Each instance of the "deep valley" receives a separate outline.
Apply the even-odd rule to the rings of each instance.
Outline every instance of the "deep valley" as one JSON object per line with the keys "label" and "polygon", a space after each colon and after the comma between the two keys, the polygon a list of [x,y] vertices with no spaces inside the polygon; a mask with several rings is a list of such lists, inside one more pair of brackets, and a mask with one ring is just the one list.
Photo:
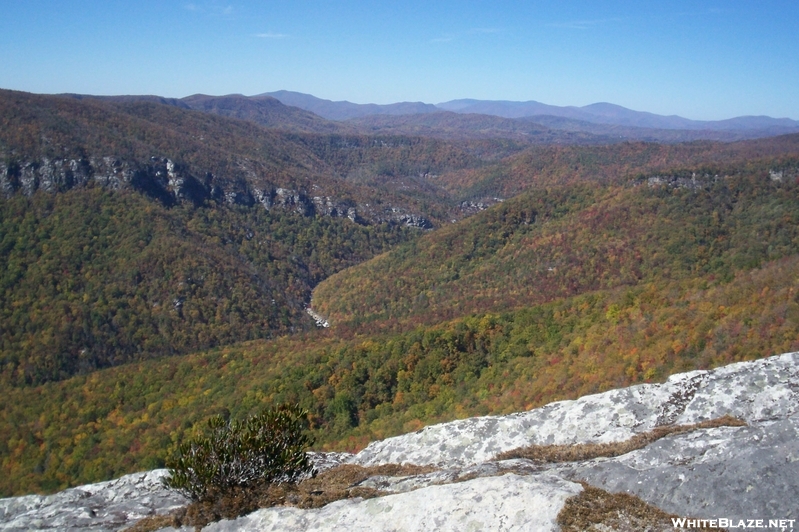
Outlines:
{"label": "deep valley", "polygon": [[776,135],[792,124],[759,123],[747,130],[690,124],[654,130],[653,124],[580,122],[587,116],[512,117],[466,111],[398,108],[326,118],[267,96],[190,98],[50,96],[0,90],[0,265],[0,496],[45,493],[162,466],[169,449],[216,413],[242,418],[266,405],[291,402],[308,409],[316,450],[358,450],[375,440],[416,431],[429,424],[480,415],[508,413],[639,383],[663,382],[671,374],[799,350],[799,133]]}

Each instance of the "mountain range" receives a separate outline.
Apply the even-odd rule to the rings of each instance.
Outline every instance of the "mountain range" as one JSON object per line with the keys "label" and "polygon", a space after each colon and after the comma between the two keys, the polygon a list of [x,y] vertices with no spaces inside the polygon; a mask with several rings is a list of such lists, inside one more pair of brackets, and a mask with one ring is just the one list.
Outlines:
{"label": "mountain range", "polygon": [[[783,118],[745,116],[719,121],[699,121],[630,110],[617,105],[601,103],[580,107],[559,107],[532,101],[526,102],[472,100],[455,100],[435,105],[418,102],[405,102],[383,105],[324,100],[310,95],[288,91],[277,91],[253,96],[234,94],[224,96],[194,95],[179,99],[154,96],[115,96],[90,98],[121,102],[144,101],[197,110],[251,121],[267,127],[302,133],[341,134],[378,134],[422,136],[446,139],[508,139],[527,144],[604,144],[627,141],[666,142],[670,143],[703,140],[731,141],[772,136],[799,132],[799,121]],[[68,95],[74,98],[85,99],[85,95]]]}
{"label": "mountain range", "polygon": [[442,110],[463,114],[478,114],[513,119],[542,117],[553,125],[552,117],[609,126],[666,130],[715,131],[757,131],[756,135],[763,136],[789,133],[799,131],[799,121],[783,118],[773,118],[765,116],[745,116],[715,121],[705,121],[691,120],[674,115],[666,116],[632,110],[610,103],[596,103],[580,107],[572,106],[555,106],[533,101],[516,101],[459,99],[433,105],[420,102],[404,102],[385,105],[369,104],[356,104],[349,102],[324,100],[310,95],[283,90],[264,94],[273,97],[288,105],[307,110],[325,118],[340,121],[374,115],[413,115],[434,113]]}
{"label": "mountain range", "polygon": [[765,130],[709,131],[725,140],[699,140],[706,130],[650,129],[561,118],[514,118],[430,109],[427,105],[391,108],[391,113],[419,109],[417,114],[379,114],[334,121],[268,96],[192,97],[45,95],[0,90],[0,434],[0,494],[47,492],[161,466],[174,443],[195,433],[212,413],[240,419],[268,404],[297,403],[307,410],[317,451],[357,450],[376,440],[475,415],[502,414],[634,384],[662,382],[675,372],[705,369],[799,349],[799,207],[799,134],[761,136]]}

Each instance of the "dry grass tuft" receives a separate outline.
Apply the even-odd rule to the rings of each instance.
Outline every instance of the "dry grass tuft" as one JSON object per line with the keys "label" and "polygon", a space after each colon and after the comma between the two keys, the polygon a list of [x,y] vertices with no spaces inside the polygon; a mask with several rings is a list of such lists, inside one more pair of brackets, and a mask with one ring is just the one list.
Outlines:
{"label": "dry grass tuft", "polygon": [[[676,530],[671,519],[679,516],[667,513],[633,495],[625,493],[610,493],[583,483],[584,490],[579,494],[567,500],[558,517],[558,522],[562,532],[672,532]],[[708,528],[702,530],[723,531],[719,528]]]}
{"label": "dry grass tuft", "polygon": [[301,508],[317,508],[338,500],[357,497],[370,498],[386,494],[376,489],[356,486],[361,482],[373,476],[406,476],[426,473],[434,470],[433,468],[420,466],[388,464],[379,466],[365,467],[349,464],[345,464],[323,472],[313,478],[307,479],[296,485],[287,484],[270,486],[262,500],[265,507],[281,505],[289,505]]}
{"label": "dry grass tuft", "polygon": [[223,519],[231,519],[248,514],[258,509],[276,506],[293,506],[306,509],[320,507],[335,501],[350,498],[370,498],[387,494],[376,489],[357,486],[360,482],[374,476],[408,476],[432,472],[434,468],[421,466],[388,464],[379,466],[365,467],[350,464],[346,464],[325,471],[312,478],[307,479],[295,484],[272,484],[246,490],[239,490],[210,502],[193,503],[168,515],[146,517],[125,532],[152,532],[168,526],[176,528],[183,526],[194,526],[197,531],[209,523]]}
{"label": "dry grass tuft", "polygon": [[669,435],[690,432],[695,430],[725,426],[746,426],[746,422],[728,415],[723,417],[688,425],[674,425],[658,427],[649,432],[638,434],[627,440],[619,442],[595,444],[549,445],[536,445],[515,449],[496,455],[493,460],[503,460],[519,458],[523,458],[541,462],[555,463],[587,460],[599,457],[612,457],[619,456],[644,447],[657,440]]}
{"label": "dry grass tuft", "polygon": [[167,515],[159,515],[147,517],[137,522],[132,526],[124,530],[124,532],[154,532],[161,529],[169,527],[178,528],[182,523],[177,519],[175,515],[169,514]]}

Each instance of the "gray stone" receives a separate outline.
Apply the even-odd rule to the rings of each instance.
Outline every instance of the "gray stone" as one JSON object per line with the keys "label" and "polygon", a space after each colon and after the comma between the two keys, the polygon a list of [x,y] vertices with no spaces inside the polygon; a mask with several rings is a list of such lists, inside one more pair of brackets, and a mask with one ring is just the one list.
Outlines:
{"label": "gray stone", "polygon": [[413,475],[393,477],[380,475],[371,477],[358,484],[359,487],[368,487],[391,493],[401,493],[433,485],[449,484],[479,478],[494,477],[509,473],[524,475],[529,475],[546,471],[550,468],[545,465],[536,464],[528,460],[514,459],[515,460],[492,461],[462,468],[455,468],[436,470],[428,473]]}
{"label": "gray stone", "polygon": [[748,427],[726,427],[702,430],[661,439],[643,449],[618,457],[565,465],[555,468],[558,474],[574,480],[580,480],[612,492],[629,492],[668,512],[704,518],[763,519],[799,519],[799,413],[788,419],[755,423]]}
{"label": "gray stone", "polygon": [[313,463],[314,469],[318,472],[322,472],[348,462],[353,456],[351,453],[341,452],[308,452],[309,457]]}
{"label": "gray stone", "polygon": [[161,487],[160,479],[167,473],[162,469],[149,472],[129,475],[110,481],[73,488],[48,496],[31,495],[0,500],[0,531],[112,531],[119,530],[147,516],[165,514],[188,503],[183,496]]}
{"label": "gray stone", "polygon": [[566,500],[582,491],[582,486],[551,475],[523,476],[509,474],[501,477],[483,478],[453,484],[431,486],[404,493],[365,500],[354,499],[338,501],[316,510],[301,510],[291,507],[282,507],[263,509],[238,519],[214,523],[205,528],[206,532],[255,531],[263,532],[292,530],[313,531],[372,532],[377,530],[394,531],[451,531],[488,530],[548,531],[557,529],[556,518]]}

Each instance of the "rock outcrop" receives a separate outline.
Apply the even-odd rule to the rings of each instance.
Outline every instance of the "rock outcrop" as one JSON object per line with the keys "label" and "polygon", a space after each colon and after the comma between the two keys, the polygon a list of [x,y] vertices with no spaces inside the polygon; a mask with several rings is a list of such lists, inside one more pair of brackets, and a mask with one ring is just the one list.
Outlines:
{"label": "rock outcrop", "polygon": [[279,187],[266,181],[261,172],[253,170],[251,161],[239,160],[237,177],[218,176],[208,172],[193,173],[189,167],[164,157],[151,156],[146,162],[125,160],[113,156],[55,159],[49,158],[9,164],[0,161],[0,195],[8,197],[18,194],[29,196],[40,190],[51,193],[63,192],[75,188],[93,185],[115,190],[131,188],[167,206],[183,203],[201,205],[209,201],[218,203],[252,207],[259,204],[267,210],[278,209],[296,213],[303,216],[325,216],[335,218],[347,218],[353,222],[364,225],[387,223],[430,230],[434,226],[427,218],[387,204],[377,208],[368,204],[361,205],[353,200],[344,200],[331,196],[309,196],[305,191]]}
{"label": "rock outcrop", "polygon": [[0,500],[0,530],[15,531],[49,530],[54,531],[103,531],[120,530],[147,516],[167,513],[186,504],[188,499],[162,488],[160,479],[166,474],[166,470],[156,470],[150,472],[128,475],[115,480],[73,488],[50,496],[31,495]]}
{"label": "rock outcrop", "polygon": [[[19,193],[29,196],[38,190],[52,193],[63,192],[73,188],[86,186],[91,183],[114,190],[130,187],[157,200],[166,205],[171,205],[181,202],[200,204],[208,199],[223,199],[225,192],[213,175],[208,173],[202,178],[194,176],[184,167],[167,158],[152,157],[145,163],[127,161],[114,156],[65,159],[44,158],[40,160],[15,163],[10,166],[0,166],[0,193],[7,197]],[[241,181],[223,181],[225,188],[239,197],[246,188]]]}
{"label": "rock outcrop", "polygon": [[[762,520],[766,531],[770,520],[781,520],[785,530],[799,528],[799,364],[799,352],[751,362],[738,363],[710,371],[697,371],[675,375],[662,384],[646,384],[556,403],[518,414],[474,418],[431,426],[413,433],[372,443],[358,454],[322,454],[313,456],[320,467],[329,468],[345,462],[365,466],[403,463],[432,466],[427,473],[399,477],[371,476],[358,485],[387,493],[375,499],[343,499],[318,509],[304,510],[287,506],[263,509],[241,518],[211,524],[205,530],[558,530],[556,519],[568,500],[584,491],[583,482],[611,492],[626,492],[676,516],[705,519]],[[32,496],[0,500],[0,530],[115,530],[147,514],[165,513],[181,503],[179,497],[162,490],[156,481],[162,470],[70,490],[48,497]],[[538,462],[525,459],[494,461],[498,453],[532,445],[607,443],[620,442],[658,427],[698,423],[728,415],[744,420],[746,426],[723,426],[672,434],[626,454],[561,463]],[[627,521],[616,527],[598,522],[596,530],[638,529]],[[659,529],[674,529],[668,523]]]}

